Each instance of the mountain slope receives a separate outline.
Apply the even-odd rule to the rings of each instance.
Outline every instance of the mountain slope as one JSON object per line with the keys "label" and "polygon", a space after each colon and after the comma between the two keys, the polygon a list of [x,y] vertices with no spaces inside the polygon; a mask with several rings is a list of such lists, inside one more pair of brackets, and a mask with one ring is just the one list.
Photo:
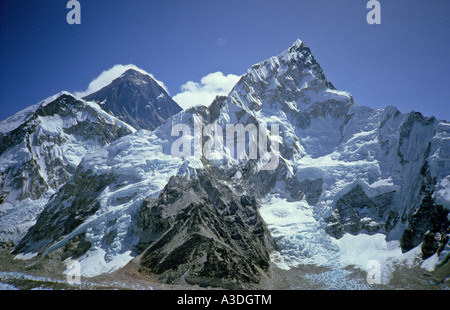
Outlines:
{"label": "mountain slope", "polygon": [[13,116],[14,122],[7,119],[0,124],[2,131],[0,135],[0,202],[2,215],[1,220],[1,239],[16,241],[26,230],[30,224],[23,226],[24,216],[32,223],[34,219],[31,213],[35,216],[42,210],[42,206],[56,190],[70,179],[84,155],[134,131],[132,127],[107,114],[95,104],[78,99],[65,92],[53,97]]}
{"label": "mountain slope", "polygon": [[98,91],[83,98],[88,101],[96,101],[106,111],[137,129],[142,129],[153,130],[158,127],[169,117],[182,110],[178,105],[156,81],[150,76],[137,71],[133,69],[129,69],[111,83]]}
{"label": "mountain slope", "polygon": [[[134,246],[138,240],[132,232],[136,213],[145,197],[157,195],[172,175],[176,174],[182,160],[161,153],[164,142],[149,131],[140,130],[86,155],[78,166],[71,180],[61,187],[57,194],[51,198],[34,225],[16,247],[14,251],[24,253],[39,253],[43,255],[62,248],[68,257],[76,256],[81,263],[83,276],[93,276],[106,272],[111,272],[122,266],[135,256]],[[76,255],[67,250],[66,246],[80,239],[87,245]]]}
{"label": "mountain slope", "polygon": [[247,287],[258,284],[270,265],[269,253],[274,247],[272,239],[258,211],[258,202],[251,196],[237,196],[224,181],[218,182],[221,178],[211,168],[197,170],[196,175],[189,177],[172,177],[158,198],[145,200],[139,213],[138,227],[141,243],[145,249],[139,260],[142,273],[158,274],[159,279],[171,283],[182,280],[190,284],[197,284],[201,286],[215,286],[233,289]]}

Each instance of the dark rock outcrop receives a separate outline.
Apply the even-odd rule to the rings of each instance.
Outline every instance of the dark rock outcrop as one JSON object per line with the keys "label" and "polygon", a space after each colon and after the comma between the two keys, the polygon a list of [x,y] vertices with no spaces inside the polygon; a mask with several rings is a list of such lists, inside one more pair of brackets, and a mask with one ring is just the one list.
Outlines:
{"label": "dark rock outcrop", "polygon": [[422,257],[425,259],[436,253],[440,253],[448,242],[450,233],[450,223],[448,219],[449,211],[442,206],[436,203],[433,194],[435,180],[430,176],[428,164],[426,161],[422,168],[421,173],[423,177],[422,185],[420,190],[421,194],[421,199],[419,204],[414,213],[408,216],[408,224],[404,231],[400,241],[403,250],[408,251],[422,243]]}
{"label": "dark rock outcrop", "polygon": [[145,200],[140,211],[137,232],[140,237],[139,250],[143,252],[140,258],[140,272],[157,275],[160,280],[169,283],[185,282],[202,286],[222,287],[231,289],[247,287],[258,284],[269,267],[269,254],[274,245],[270,235],[259,213],[256,199],[250,196],[238,196],[225,184],[213,177],[213,173],[198,171],[197,176],[189,180],[179,176],[172,177],[158,198]]}
{"label": "dark rock outcrop", "polygon": [[384,231],[385,217],[386,210],[388,210],[395,192],[391,192],[378,195],[374,197],[368,197],[361,185],[357,185],[337,200],[335,209],[330,217],[326,218],[328,225],[325,231],[332,236],[339,239],[346,233],[355,235],[362,232],[371,234]]}

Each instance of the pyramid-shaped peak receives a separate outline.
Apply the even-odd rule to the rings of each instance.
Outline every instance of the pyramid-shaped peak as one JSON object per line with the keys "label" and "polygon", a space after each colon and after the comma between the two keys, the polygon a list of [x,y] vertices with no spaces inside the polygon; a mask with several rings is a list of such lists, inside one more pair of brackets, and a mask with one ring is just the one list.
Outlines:
{"label": "pyramid-shaped peak", "polygon": [[119,77],[136,76],[146,76],[150,77],[150,75],[144,73],[132,68],[128,69]]}
{"label": "pyramid-shaped peak", "polygon": [[107,85],[98,91],[83,98],[88,101],[94,101],[100,103],[104,110],[137,129],[142,129],[153,130],[160,126],[164,121],[181,110],[178,105],[152,75],[140,70],[129,68]]}
{"label": "pyramid-shaped peak", "polygon": [[141,71],[131,68],[125,71],[117,78],[113,81],[122,80],[151,80],[156,82],[156,81],[151,75]]}
{"label": "pyramid-shaped peak", "polygon": [[[158,92],[167,93],[167,89],[165,87],[163,83],[155,79],[154,76],[144,71],[134,69],[130,68],[125,71],[117,77],[113,79],[111,83],[103,87],[103,89],[114,88],[119,86],[126,87],[131,87],[129,86],[136,87],[147,88],[149,87],[153,89],[152,91]],[[87,97],[91,96],[92,94],[88,96]]]}

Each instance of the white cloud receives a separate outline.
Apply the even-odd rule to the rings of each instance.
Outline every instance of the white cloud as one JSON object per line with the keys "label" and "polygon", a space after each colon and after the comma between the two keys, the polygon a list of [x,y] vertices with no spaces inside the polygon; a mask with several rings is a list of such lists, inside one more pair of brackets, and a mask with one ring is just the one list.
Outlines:
{"label": "white cloud", "polygon": [[168,92],[168,90],[164,83],[156,79],[153,75],[138,67],[132,64],[124,65],[118,64],[103,72],[97,77],[92,81],[90,83],[85,91],[79,92],[75,92],[75,95],[79,97],[83,97],[93,93],[99,90],[108,85],[115,79],[123,73],[129,69],[133,69],[137,71],[150,76],[162,87]]}
{"label": "white cloud", "polygon": [[186,109],[198,105],[202,105],[209,106],[213,100],[218,95],[227,95],[238,81],[240,76],[229,74],[225,76],[222,72],[215,72],[202,77],[200,83],[189,81],[181,86],[181,92],[175,95],[173,98],[183,109]]}

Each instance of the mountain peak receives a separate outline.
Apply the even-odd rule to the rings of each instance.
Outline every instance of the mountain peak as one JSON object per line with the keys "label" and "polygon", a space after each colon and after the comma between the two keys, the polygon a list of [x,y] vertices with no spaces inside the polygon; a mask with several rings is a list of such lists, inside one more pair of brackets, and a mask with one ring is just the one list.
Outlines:
{"label": "mountain peak", "polygon": [[99,102],[102,108],[107,112],[113,115],[137,129],[142,129],[153,130],[161,125],[167,118],[181,111],[181,107],[174,101],[166,91],[151,75],[132,68],[129,68],[116,78],[108,85],[98,91],[82,98],[86,100]]}
{"label": "mountain peak", "polygon": [[309,47],[302,41],[298,38],[290,47],[285,50],[280,54],[277,57],[284,60],[288,62],[292,60],[300,60],[306,63],[312,64],[316,62]]}
{"label": "mountain peak", "polygon": [[[299,38],[288,48],[279,54],[252,66],[235,86],[230,94],[232,102],[248,111],[257,111],[266,110],[270,114],[282,109],[289,114],[296,115],[296,123],[301,126],[307,125],[305,119],[319,115],[323,115],[325,110],[339,110],[341,115],[346,109],[340,109],[341,103],[345,106],[351,106],[351,95],[346,92],[339,92],[326,77],[321,67],[312,54],[311,50]],[[323,106],[325,102],[331,102],[340,103]]]}
{"label": "mountain peak", "polygon": [[126,81],[127,81],[131,82],[136,85],[145,85],[151,83],[156,89],[159,86],[165,90],[163,91],[166,91],[162,86],[154,77],[149,74],[130,68],[125,71],[119,76],[113,80],[110,84],[105,86],[106,87],[122,83]]}
{"label": "mountain peak", "polygon": [[139,78],[143,78],[145,77],[150,78],[154,80],[149,74],[145,74],[145,73],[139,71],[132,68],[128,69],[119,76],[118,78],[134,78],[138,77]]}
{"label": "mountain peak", "polygon": [[301,39],[297,39],[292,45],[291,47],[299,47],[305,44],[303,42]]}

